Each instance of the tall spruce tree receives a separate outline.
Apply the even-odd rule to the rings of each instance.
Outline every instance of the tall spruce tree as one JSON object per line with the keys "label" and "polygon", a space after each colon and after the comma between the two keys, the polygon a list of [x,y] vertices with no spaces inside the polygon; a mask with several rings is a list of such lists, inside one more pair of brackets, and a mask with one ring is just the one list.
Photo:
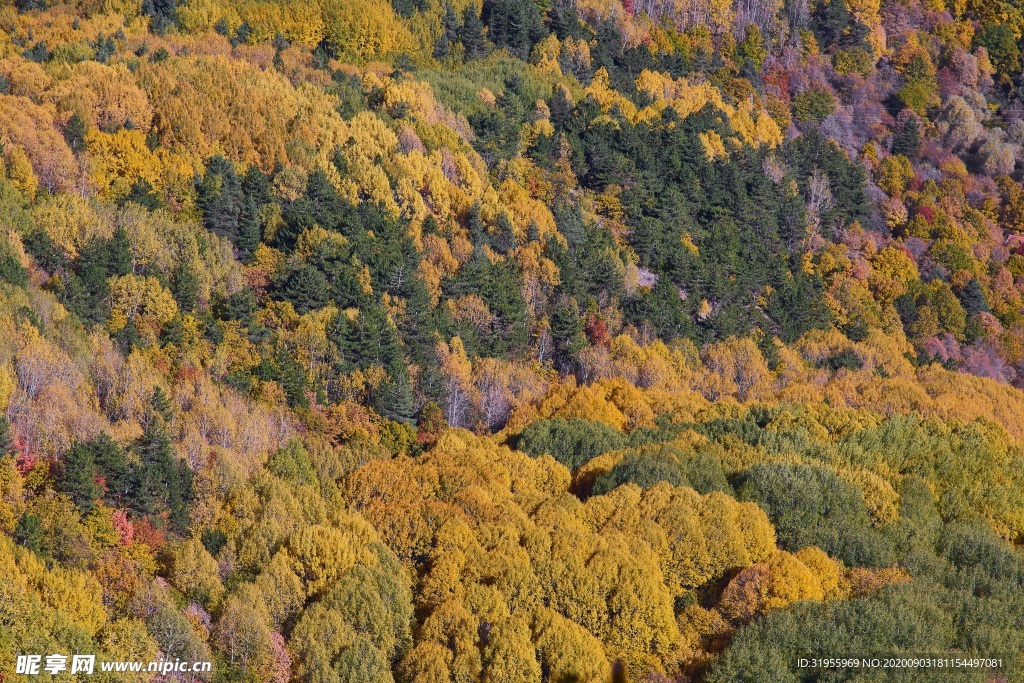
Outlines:
{"label": "tall spruce tree", "polygon": [[375,396],[375,408],[379,414],[396,421],[413,424],[415,414],[415,406],[412,382],[406,365],[399,361],[395,361],[388,370],[387,379],[382,383]]}
{"label": "tall spruce tree", "polygon": [[97,501],[101,498],[104,489],[96,482],[97,470],[90,448],[85,444],[76,444],[65,455],[59,469],[58,486],[63,492],[67,493],[83,515],[87,514],[92,511]]}
{"label": "tall spruce tree", "polygon": [[911,159],[915,157],[920,150],[921,142],[920,129],[916,116],[910,115],[897,130],[893,137],[892,146],[892,154],[897,156],[901,154]]}
{"label": "tall spruce tree", "polygon": [[459,39],[463,46],[467,61],[484,55],[486,49],[486,40],[484,32],[484,25],[479,16],[475,4],[469,3],[463,13],[463,21],[458,33]]}
{"label": "tall spruce tree", "polygon": [[239,221],[243,206],[243,195],[241,185],[232,162],[218,154],[208,161],[206,172],[197,187],[197,203],[203,214],[205,227],[216,234],[230,240],[233,244],[237,242],[240,230]]}

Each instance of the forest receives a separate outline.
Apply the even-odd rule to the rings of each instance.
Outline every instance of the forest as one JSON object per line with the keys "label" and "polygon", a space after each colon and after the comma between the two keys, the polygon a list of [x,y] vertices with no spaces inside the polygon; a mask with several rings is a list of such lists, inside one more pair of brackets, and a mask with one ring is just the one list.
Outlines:
{"label": "forest", "polygon": [[[822,681],[1024,681],[1024,2],[1002,0],[0,0],[0,681],[252,683],[783,683]],[[210,661],[210,672],[20,672],[20,657],[89,654],[101,661]],[[797,660],[839,657],[993,659],[997,667],[868,669],[800,667]]]}

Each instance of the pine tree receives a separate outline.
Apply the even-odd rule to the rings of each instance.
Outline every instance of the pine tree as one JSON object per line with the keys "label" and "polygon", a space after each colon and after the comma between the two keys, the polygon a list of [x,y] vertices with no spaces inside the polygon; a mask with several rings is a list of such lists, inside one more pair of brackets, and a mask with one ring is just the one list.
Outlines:
{"label": "pine tree", "polygon": [[649,301],[647,312],[647,318],[654,327],[660,338],[669,339],[692,336],[694,331],[692,322],[683,309],[683,304],[677,287],[672,281],[668,274],[662,274],[647,297]]}
{"label": "pine tree", "polygon": [[815,30],[823,46],[830,46],[837,45],[843,37],[850,20],[850,15],[845,0],[828,0],[827,4],[823,5],[818,11],[815,23]]}
{"label": "pine tree", "polygon": [[497,218],[492,243],[495,250],[502,254],[506,254],[515,247],[515,235],[513,226],[511,222],[505,214],[501,213]]}
{"label": "pine tree", "polygon": [[84,120],[75,112],[68,121],[65,127],[64,135],[67,142],[71,149],[75,152],[83,151],[85,146],[85,138],[87,131]]}
{"label": "pine tree", "polygon": [[469,3],[463,13],[463,23],[458,32],[458,36],[464,48],[466,60],[470,60],[483,55],[486,48],[486,41],[484,33],[484,25],[476,11],[475,4]]}
{"label": "pine tree", "polygon": [[15,455],[16,451],[10,421],[5,417],[0,415],[0,461],[9,456]]}
{"label": "pine tree", "polygon": [[126,275],[133,272],[133,259],[127,234],[123,227],[118,227],[109,241],[95,236],[80,250],[74,273],[64,284],[61,294],[62,303],[87,323],[101,323],[106,320],[109,295],[108,282],[109,277]]}
{"label": "pine tree", "polygon": [[488,37],[496,46],[508,48],[511,55],[524,60],[528,59],[533,46],[547,34],[540,11],[535,3],[518,0],[484,0],[482,12],[482,18],[488,27]]}
{"label": "pine tree", "polygon": [[187,260],[180,260],[176,265],[172,273],[171,284],[171,292],[181,311],[186,312],[194,311],[197,305],[200,291],[200,283],[197,275]]}
{"label": "pine tree", "polygon": [[13,537],[14,541],[20,545],[38,554],[42,552],[44,537],[44,532],[42,518],[37,514],[30,511],[26,511],[19,520],[14,532]]}
{"label": "pine tree", "polygon": [[252,33],[252,28],[247,21],[243,21],[236,30],[234,37],[230,41],[233,47],[248,43]]}
{"label": "pine tree", "polygon": [[412,362],[422,365],[426,362],[433,352],[437,337],[437,317],[431,306],[430,294],[422,281],[416,278],[405,301],[406,305],[405,313],[400,320],[400,338],[403,342]]}
{"label": "pine tree", "polygon": [[163,418],[154,411],[143,434],[136,443],[135,449],[140,461],[132,467],[128,497],[128,502],[137,513],[144,515],[154,515],[166,511],[170,527],[181,534],[188,526],[189,506],[194,496],[193,474],[184,461],[176,457]]}
{"label": "pine tree", "polygon": [[897,156],[901,154],[912,159],[918,154],[921,144],[920,130],[916,116],[910,115],[899,128],[893,138],[892,145],[892,154]]}
{"label": "pine tree", "polygon": [[4,243],[6,240],[0,241],[0,280],[8,282],[16,286],[23,287],[27,286],[29,281],[28,272],[21,263]]}
{"label": "pine tree", "polygon": [[329,179],[322,170],[318,169],[310,174],[303,196],[285,207],[283,214],[285,224],[279,227],[276,237],[276,246],[286,251],[292,250],[299,237],[305,230],[318,226],[327,230],[344,230],[341,224],[345,215],[346,205]]}
{"label": "pine tree", "polygon": [[475,202],[467,212],[465,219],[465,226],[469,235],[470,241],[474,246],[487,243],[487,235],[482,221],[480,217],[480,202]]}
{"label": "pine tree", "polygon": [[170,399],[160,386],[156,386],[153,391],[150,403],[154,412],[166,422],[170,421],[173,415],[173,407]]}
{"label": "pine tree", "polygon": [[433,55],[438,59],[448,56],[450,53],[451,45],[459,40],[459,27],[458,18],[450,2],[445,4],[444,13],[442,16],[442,32],[435,43]]}
{"label": "pine tree", "polygon": [[150,182],[140,177],[133,185],[129,193],[124,199],[124,203],[133,202],[151,211],[161,208],[164,204],[163,199]]}
{"label": "pine tree", "polygon": [[986,300],[983,288],[976,278],[972,278],[960,293],[959,296],[961,303],[969,316],[972,316],[978,313],[987,312],[990,310]]}
{"label": "pine tree", "polygon": [[152,515],[166,508],[168,500],[167,490],[168,484],[164,478],[166,465],[170,460],[171,443],[158,417],[153,414],[145,431],[136,444],[135,448],[140,461],[132,466],[131,481],[128,496],[128,501],[133,510],[142,515]]}
{"label": "pine tree", "polygon": [[235,245],[243,260],[247,260],[259,245],[262,232],[258,209],[255,199],[247,195],[243,200],[238,222],[238,233]]}
{"label": "pine tree", "polygon": [[127,458],[121,447],[106,433],[101,433],[98,437],[89,442],[82,444],[80,448],[88,448],[97,472],[103,479],[105,488],[104,500],[115,506],[121,505],[131,486],[131,472]]}
{"label": "pine tree", "polygon": [[168,491],[168,501],[169,521],[171,529],[180,534],[185,532],[188,528],[190,515],[190,506],[194,497],[193,473],[184,460],[177,459],[167,464],[166,476],[169,482]]}
{"label": "pine tree", "polygon": [[116,44],[113,37],[104,37],[101,32],[94,46],[96,61],[102,64],[106,64],[112,56],[116,54]]}
{"label": "pine tree", "polygon": [[344,313],[339,313],[336,319],[333,340],[338,348],[339,354],[345,367],[352,368],[356,367],[365,368],[375,365],[388,368],[402,361],[403,355],[402,341],[397,330],[384,309],[380,304],[375,302],[362,306],[359,314],[355,321],[349,321]]}
{"label": "pine tree", "polygon": [[555,33],[558,39],[563,42],[568,36],[578,40],[589,38],[589,29],[581,20],[573,0],[553,0],[547,13],[547,23],[551,31]]}
{"label": "pine tree", "polygon": [[233,164],[222,156],[218,155],[211,158],[208,163],[206,173],[197,188],[197,204],[202,212],[206,228],[218,235],[225,237],[235,243],[239,236],[239,218],[243,205],[242,189]]}
{"label": "pine tree", "polygon": [[60,468],[60,474],[58,484],[61,490],[68,494],[82,513],[89,514],[102,494],[102,488],[96,481],[97,470],[90,448],[83,444],[76,444],[66,453]]}
{"label": "pine tree", "polygon": [[413,16],[417,8],[415,0],[392,0],[391,4],[396,13],[400,16],[407,19]]}
{"label": "pine tree", "polygon": [[134,273],[134,258],[132,254],[130,241],[124,227],[118,225],[106,247],[105,262],[107,277],[123,276]]}
{"label": "pine tree", "polygon": [[562,127],[568,122],[573,110],[573,105],[569,99],[567,91],[564,87],[556,86],[553,90],[552,97],[548,100],[549,112],[549,119],[554,127]]}
{"label": "pine tree", "polygon": [[387,379],[378,390],[375,399],[375,407],[378,413],[389,419],[410,424],[414,423],[415,410],[414,397],[412,384],[406,364],[397,361],[389,368]]}
{"label": "pine tree", "polygon": [[141,13],[150,17],[151,22],[150,27],[153,32],[162,35],[177,22],[177,12],[178,0],[143,0],[141,7]]}
{"label": "pine tree", "polygon": [[309,208],[314,223],[327,230],[335,230],[343,218],[345,206],[334,185],[322,169],[317,168],[309,176],[307,182],[305,196],[309,203]]}
{"label": "pine tree", "polygon": [[268,174],[262,172],[257,165],[253,164],[247,170],[241,181],[243,193],[247,199],[252,199],[256,205],[257,209],[263,205],[274,201],[273,190],[273,186],[271,178]]}
{"label": "pine tree", "polygon": [[38,229],[22,237],[25,247],[37,265],[49,273],[55,273],[66,270],[68,264],[63,252],[44,229]]}
{"label": "pine tree", "polygon": [[550,331],[554,345],[554,355],[555,365],[563,372],[569,372],[575,364],[574,356],[586,346],[586,339],[584,333],[584,323],[580,316],[576,302],[568,298],[563,297],[556,304],[550,316]]}
{"label": "pine tree", "polygon": [[291,272],[285,281],[281,290],[281,294],[285,300],[291,302],[299,314],[303,314],[323,308],[328,302],[329,298],[328,292],[330,284],[322,272],[314,266],[306,264]]}
{"label": "pine tree", "polygon": [[285,393],[289,407],[308,407],[309,403],[305,391],[308,384],[307,378],[303,369],[296,359],[284,349],[277,354],[278,381]]}

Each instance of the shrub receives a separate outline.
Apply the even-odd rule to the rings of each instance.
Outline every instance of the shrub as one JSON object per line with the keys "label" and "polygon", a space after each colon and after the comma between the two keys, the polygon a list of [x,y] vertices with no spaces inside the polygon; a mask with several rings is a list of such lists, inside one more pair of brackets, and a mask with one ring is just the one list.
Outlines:
{"label": "shrub", "polygon": [[516,447],[534,457],[548,453],[572,471],[597,456],[610,451],[622,448],[626,445],[626,436],[618,430],[604,423],[579,419],[566,420],[561,418],[537,421],[528,426],[519,436]]}

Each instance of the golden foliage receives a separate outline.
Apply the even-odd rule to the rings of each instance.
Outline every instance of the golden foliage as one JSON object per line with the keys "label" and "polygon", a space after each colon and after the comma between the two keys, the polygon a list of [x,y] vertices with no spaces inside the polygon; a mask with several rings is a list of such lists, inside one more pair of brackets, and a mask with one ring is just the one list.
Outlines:
{"label": "golden foliage", "polygon": [[[65,191],[74,189],[76,166],[72,153],[58,128],[51,110],[36,104],[27,98],[9,95],[0,95],[0,139],[8,153],[15,148],[25,155],[40,185],[51,191]],[[24,189],[28,189],[28,178],[23,164],[17,166]]]}

